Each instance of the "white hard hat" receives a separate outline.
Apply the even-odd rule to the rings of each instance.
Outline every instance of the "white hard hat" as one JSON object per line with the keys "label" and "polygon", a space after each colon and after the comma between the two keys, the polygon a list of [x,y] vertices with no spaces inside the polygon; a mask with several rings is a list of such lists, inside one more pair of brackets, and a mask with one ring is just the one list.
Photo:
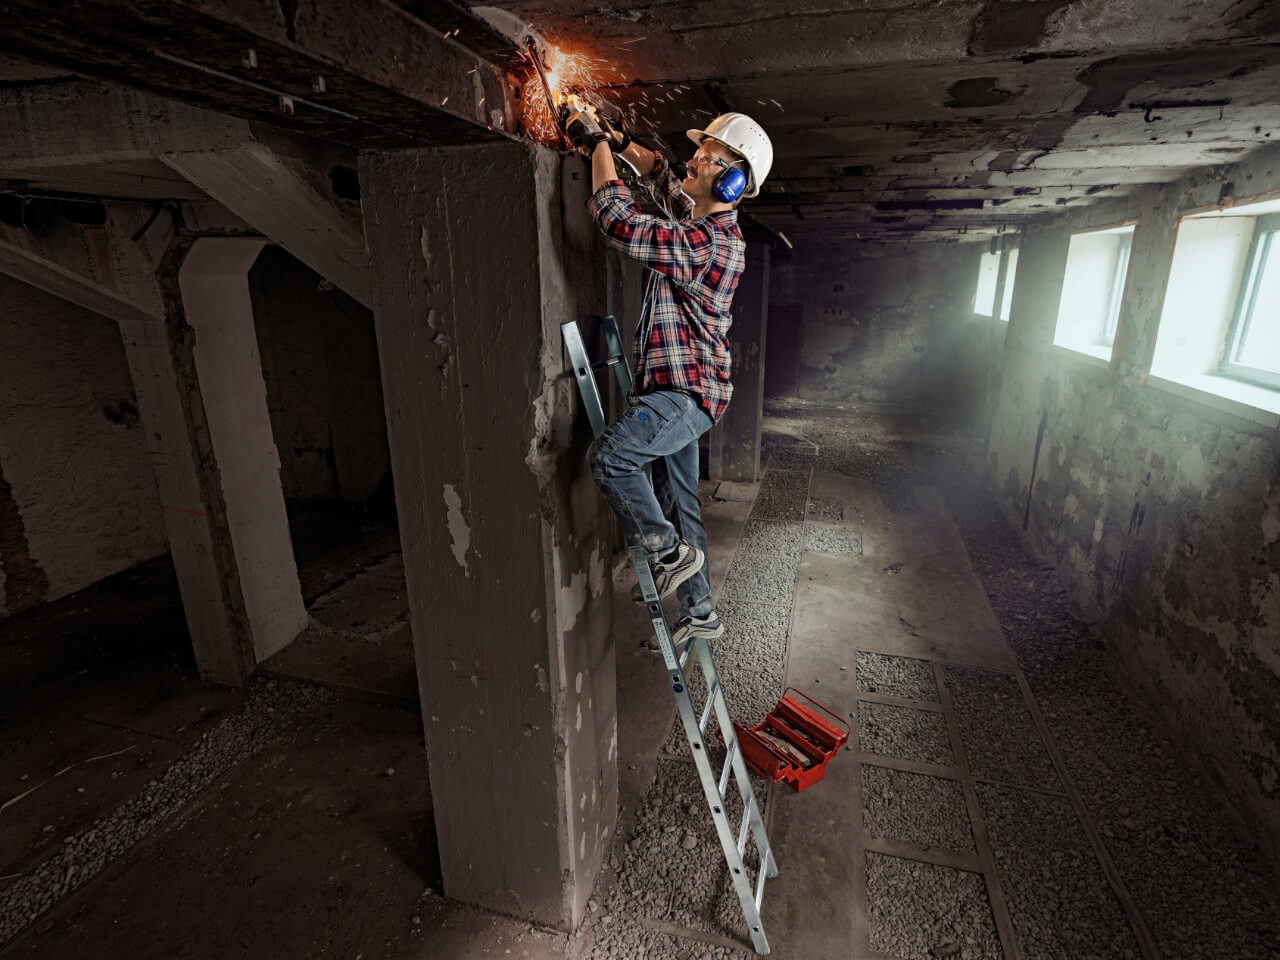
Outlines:
{"label": "white hard hat", "polygon": [[743,195],[749,198],[757,195],[772,166],[773,158],[773,148],[769,137],[757,122],[742,113],[725,113],[715,118],[705,130],[689,129],[686,134],[696,144],[701,144],[704,138],[709,137],[723,144],[744,157],[749,169],[748,186]]}

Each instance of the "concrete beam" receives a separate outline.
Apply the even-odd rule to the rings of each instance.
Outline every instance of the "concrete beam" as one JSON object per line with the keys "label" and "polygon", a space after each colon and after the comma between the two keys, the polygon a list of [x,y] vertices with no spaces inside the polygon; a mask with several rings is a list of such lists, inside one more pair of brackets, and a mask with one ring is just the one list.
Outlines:
{"label": "concrete beam", "polygon": [[[610,840],[617,812],[616,721],[609,570],[612,518],[585,468],[587,431],[573,379],[565,375],[559,322],[604,308],[603,247],[582,210],[589,181],[578,159],[565,160],[527,143],[365,153],[361,159],[362,202],[373,268],[374,310],[444,890],[452,898],[563,929],[577,926]],[[560,180],[560,163],[573,164],[572,175]],[[573,221],[560,223],[562,210],[575,211]]]}
{"label": "concrete beam", "polygon": [[[360,219],[341,210],[333,193],[316,187],[336,159],[357,163],[353,150],[335,159],[334,152],[252,128],[248,122],[141,93],[79,80],[39,87],[29,93],[0,92],[0,176],[38,181],[60,177],[67,185],[88,194],[115,169],[140,170],[148,163],[181,182],[186,193],[192,184],[253,228],[284,248],[360,302],[369,305],[367,257]],[[93,178],[79,190],[77,179]]]}
{"label": "concrete beam", "polygon": [[314,190],[292,165],[260,143],[249,142],[232,149],[168,154],[160,158],[165,164],[365,306],[371,305],[367,257],[363,232]]}
{"label": "concrete beam", "polygon": [[8,178],[32,170],[44,171],[63,167],[151,160],[157,155],[177,151],[203,151],[234,148],[250,138],[248,122],[124,88],[105,86],[92,81],[78,79],[0,90],[0,177]]}
{"label": "concrete beam", "polygon": [[16,55],[242,118],[264,121],[324,140],[358,146],[487,142],[506,138],[502,131],[514,128],[503,71],[388,0],[369,0],[356,4],[333,4],[312,0],[280,5],[247,0],[145,0],[139,4],[113,0],[82,0],[70,6],[54,6],[34,0],[12,0],[4,5],[5,28],[0,34],[0,48]]}

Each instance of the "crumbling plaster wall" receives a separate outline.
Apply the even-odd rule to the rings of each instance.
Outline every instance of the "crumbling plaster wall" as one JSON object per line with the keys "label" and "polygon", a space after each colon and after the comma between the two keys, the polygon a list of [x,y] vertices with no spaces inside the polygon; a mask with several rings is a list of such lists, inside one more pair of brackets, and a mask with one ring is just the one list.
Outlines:
{"label": "crumbling plaster wall", "polygon": [[[1267,419],[1234,414],[1147,380],[1180,212],[1213,206],[1221,195],[1245,198],[1280,188],[1280,153],[1270,150],[1236,166],[1205,171],[1178,183],[1146,190],[1132,199],[1028,233],[1022,245],[1009,334],[990,430],[987,469],[1013,522],[1025,527],[1034,547],[1056,564],[1064,584],[1087,620],[1095,621],[1128,682],[1140,689],[1201,761],[1244,827],[1280,861],[1280,432]],[[1113,360],[1110,365],[1051,346],[1071,231],[1110,225],[1138,218]]]}
{"label": "crumbling plaster wall", "polygon": [[788,305],[801,305],[802,323],[798,394],[801,398],[828,401],[938,402],[951,405],[970,392],[974,363],[981,365],[984,353],[973,339],[982,331],[969,322],[981,245],[926,244],[893,245],[871,244],[797,247],[791,256],[774,261],[769,300],[786,314]]}
{"label": "crumbling plaster wall", "polygon": [[281,477],[286,500],[296,502],[365,501],[389,483],[390,467],[373,313],[332,285],[322,286],[322,278],[278,246],[267,246],[250,272],[249,280],[272,427],[281,461]]}
{"label": "crumbling plaster wall", "polygon": [[167,544],[155,483],[117,323],[6,276],[0,276],[0,302],[5,303],[5,317],[0,326],[0,572],[0,617],[71,594],[99,580],[166,552]]}

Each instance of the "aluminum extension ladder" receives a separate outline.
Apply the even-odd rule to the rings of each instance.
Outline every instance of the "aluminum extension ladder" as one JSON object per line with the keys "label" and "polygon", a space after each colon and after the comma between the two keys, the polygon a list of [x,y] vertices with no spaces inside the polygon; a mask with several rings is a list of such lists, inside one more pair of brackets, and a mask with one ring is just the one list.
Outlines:
{"label": "aluminum extension ladder", "polygon": [[[678,659],[675,653],[670,628],[643,549],[632,543],[630,553],[650,619],[660,649],[699,776],[756,952],[763,956],[770,952],[760,915],[766,879],[777,877],[778,870],[709,646],[705,638],[694,637]],[[576,320],[561,324],[563,338],[594,435],[598,438],[607,426],[594,371],[611,366],[625,403],[630,394],[631,374],[615,317],[601,317],[609,358],[597,364],[590,361]],[[708,687],[708,698],[699,718],[696,713],[688,691],[685,669],[695,651]],[[713,709],[727,753],[718,779],[707,754],[705,737]],[[744,815],[735,838],[726,811],[725,792],[732,772],[743,804]],[[753,891],[743,860],[749,833],[754,840],[761,864]]]}

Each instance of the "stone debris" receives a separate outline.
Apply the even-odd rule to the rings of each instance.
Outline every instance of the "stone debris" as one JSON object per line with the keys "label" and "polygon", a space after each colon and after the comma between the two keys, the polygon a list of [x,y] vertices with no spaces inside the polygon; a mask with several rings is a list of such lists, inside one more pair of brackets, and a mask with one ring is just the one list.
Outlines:
{"label": "stone debris", "polygon": [[805,549],[815,551],[844,556],[863,556],[863,539],[862,532],[841,527],[810,523],[806,525],[805,540]]}
{"label": "stone debris", "polygon": [[863,651],[858,651],[856,659],[856,670],[858,689],[865,692],[935,703],[940,701],[932,664],[922,660]]}
{"label": "stone debris", "polygon": [[975,846],[962,788],[959,781],[864,764],[862,768],[862,791],[864,810],[864,828],[868,836],[907,842],[923,848],[942,848],[963,853],[975,851]]}
{"label": "stone debris", "polygon": [[843,500],[838,498],[818,498],[810,498],[807,514],[808,519],[812,521],[825,521],[835,523],[839,523],[844,520],[845,512],[845,505]]}
{"label": "stone debris", "polygon": [[919,958],[950,956],[966,960],[1003,960],[983,879],[980,875],[948,867],[869,852],[866,856],[868,911],[871,948],[896,957]]}
{"label": "stone debris", "polygon": [[737,550],[721,590],[721,597],[739,599],[774,605],[790,610],[803,537],[803,525],[799,523],[784,523],[750,520],[744,526]]}
{"label": "stone debris", "polygon": [[1016,679],[1011,675],[973,668],[947,667],[944,673],[946,683],[951,692],[970,768],[976,777],[1060,792],[1062,788],[1051,760],[1039,736]]}
{"label": "stone debris", "polygon": [[941,713],[862,701],[859,706],[860,720],[859,741],[861,749],[865,752],[946,766],[955,764],[945,719]]}
{"label": "stone debris", "polygon": [[61,849],[19,878],[0,889],[0,947],[9,942],[27,926],[72,891],[89,881],[194,799],[218,778],[283,735],[303,713],[333,696],[323,688],[266,679],[251,686],[241,713],[226,718],[202,734],[190,751],[178,759],[161,775],[105,816],[67,840]]}
{"label": "stone debris", "polygon": [[976,789],[1010,914],[1014,934],[1023,955],[1048,960],[1075,960],[1079,958],[1139,956],[1139,949],[1121,905],[1111,889],[1067,798],[978,782]]}
{"label": "stone debris", "polygon": [[716,610],[725,628],[725,637],[712,643],[718,671],[727,674],[743,669],[773,673],[780,678],[785,667],[791,613],[789,607],[736,599],[719,599],[716,603]]}
{"label": "stone debris", "polygon": [[809,464],[805,463],[803,469],[780,469],[771,464],[762,479],[750,516],[752,520],[768,520],[798,522],[804,521],[807,509],[810,474]]}
{"label": "stone debris", "polygon": [[1046,724],[1122,878],[1164,956],[1271,959],[1280,955],[1280,893],[1256,846],[1240,838],[1228,816],[1161,730],[1157,718],[1117,686],[1106,653],[1087,626],[1074,616],[1054,570],[1038,562],[1008,525],[990,523],[997,510],[987,494],[971,482],[967,487],[943,491],[979,577],[1045,717]]}

